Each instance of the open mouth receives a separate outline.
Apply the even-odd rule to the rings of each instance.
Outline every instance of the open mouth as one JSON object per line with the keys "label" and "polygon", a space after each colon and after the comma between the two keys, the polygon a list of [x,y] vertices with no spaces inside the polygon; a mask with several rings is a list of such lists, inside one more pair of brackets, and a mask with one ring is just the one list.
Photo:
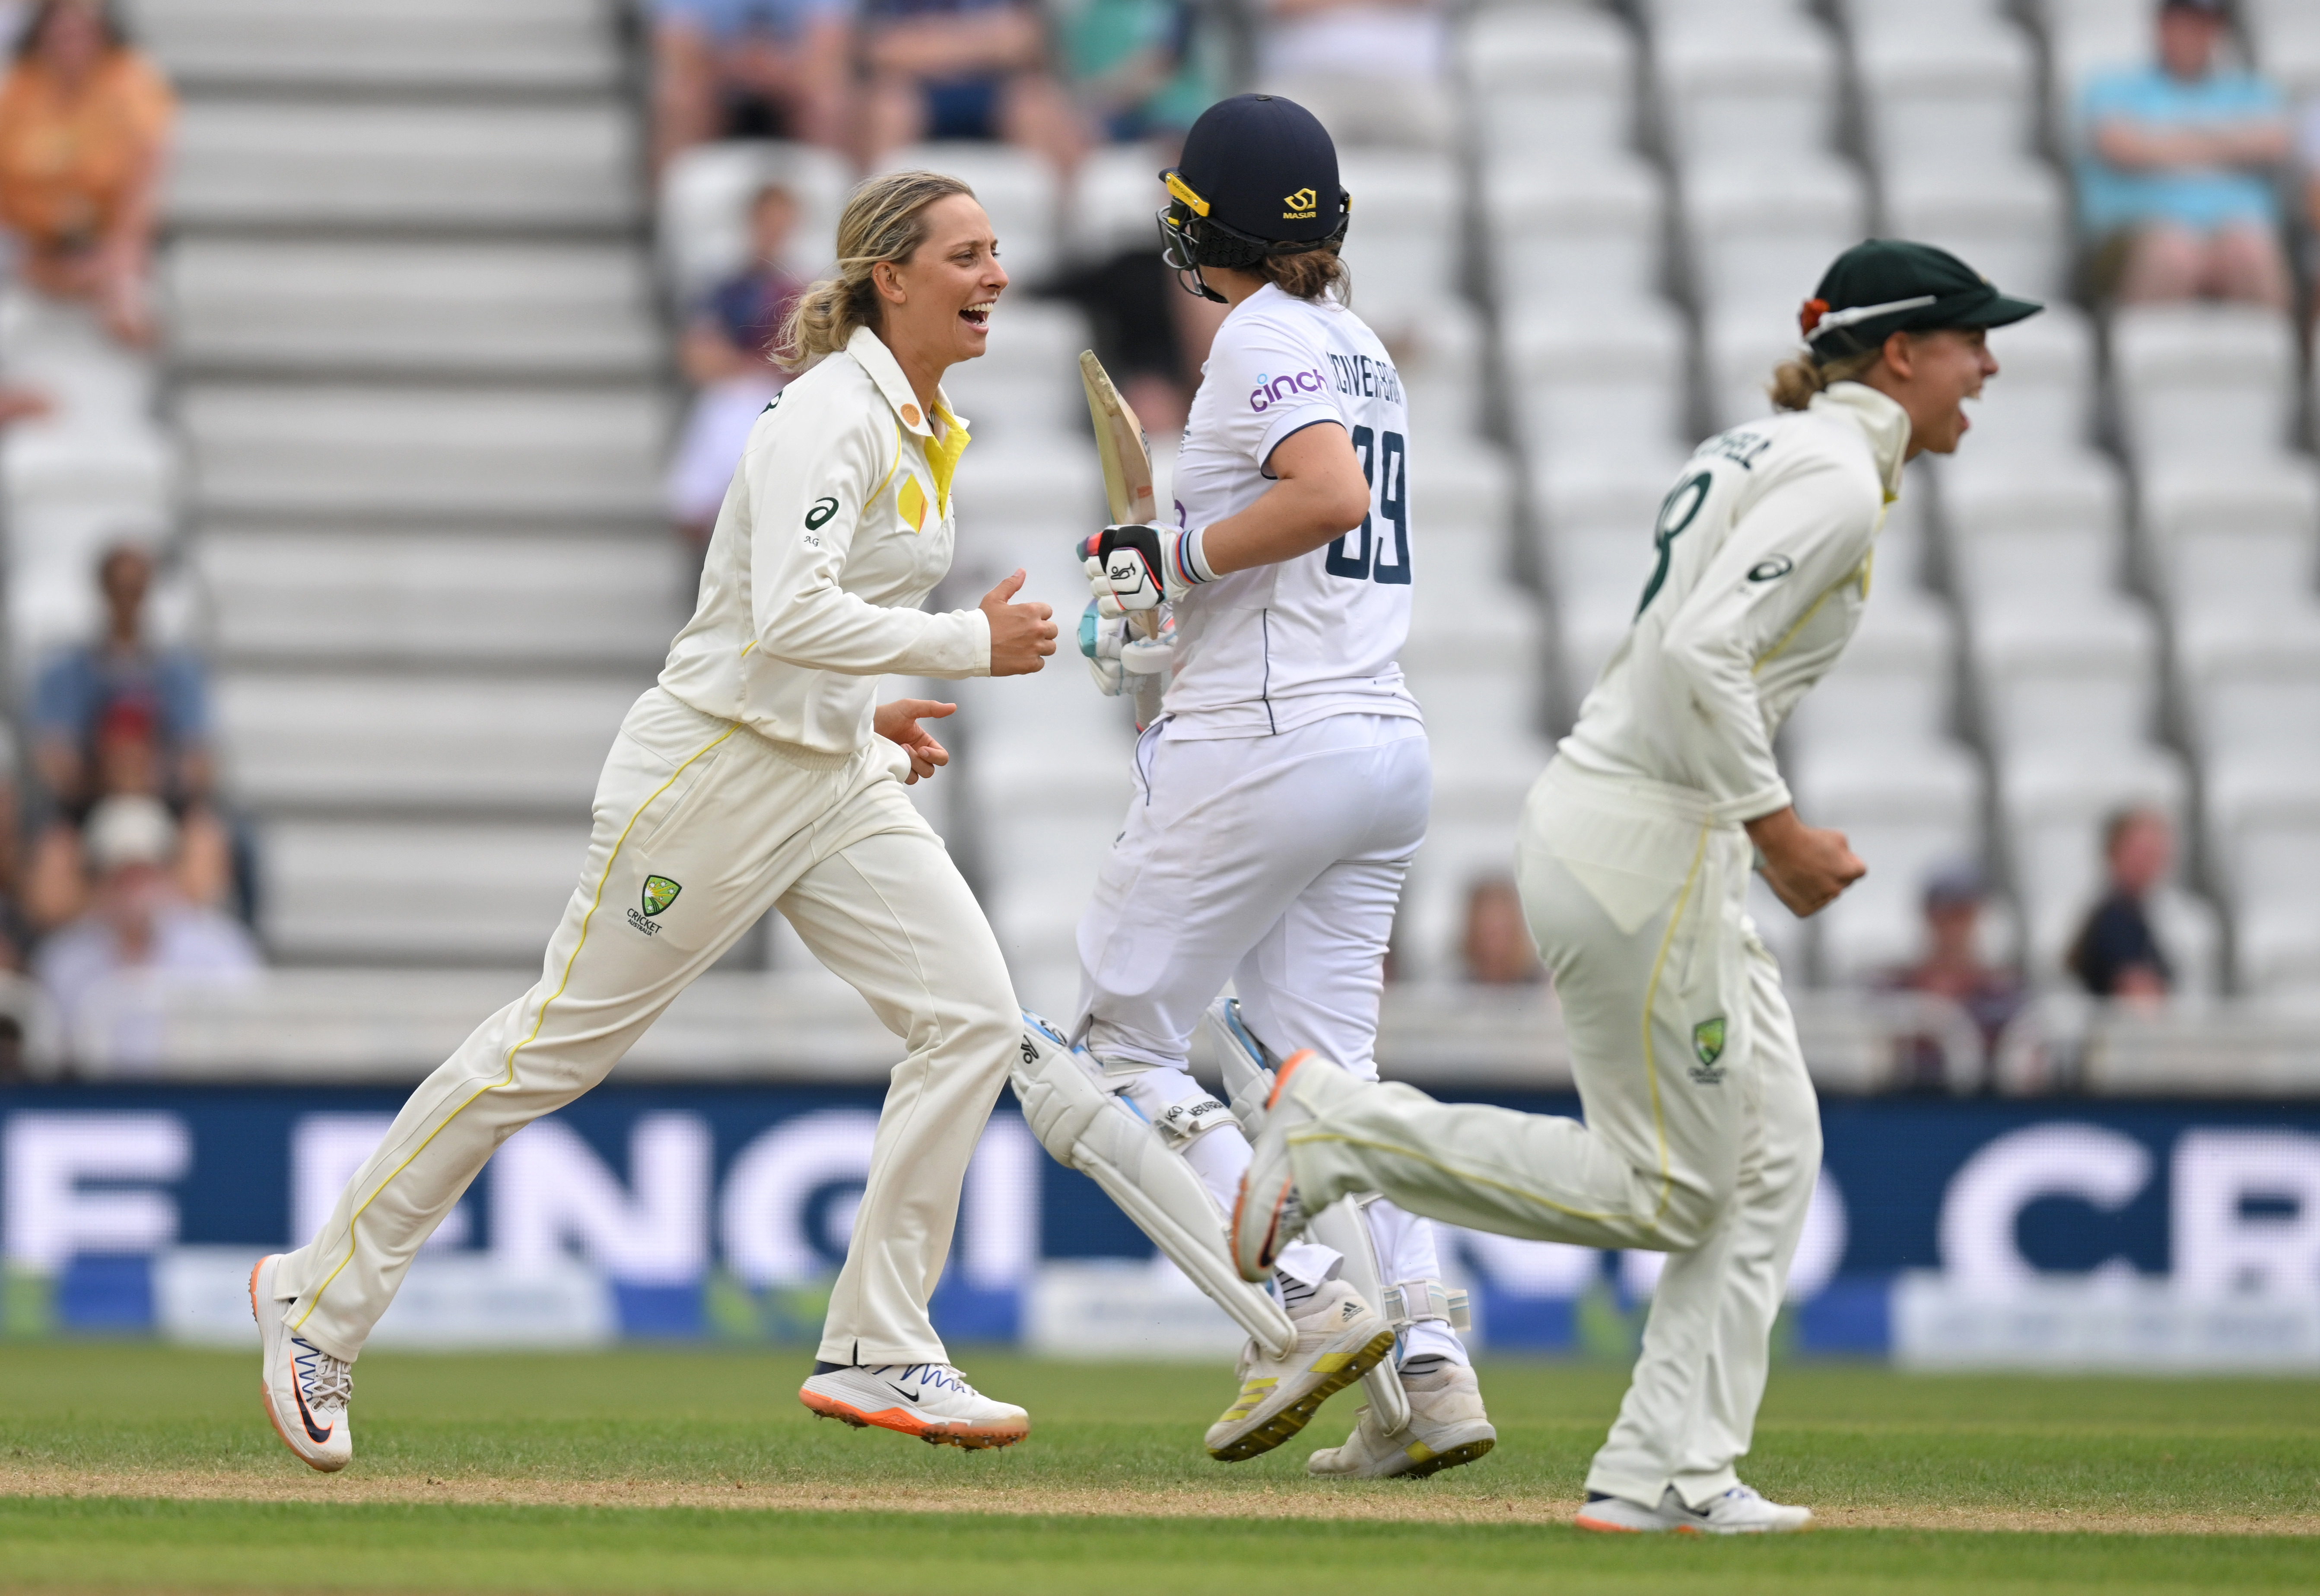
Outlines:
{"label": "open mouth", "polygon": [[981,302],[965,307],[960,313],[961,319],[978,330],[987,330],[990,316],[996,300]]}

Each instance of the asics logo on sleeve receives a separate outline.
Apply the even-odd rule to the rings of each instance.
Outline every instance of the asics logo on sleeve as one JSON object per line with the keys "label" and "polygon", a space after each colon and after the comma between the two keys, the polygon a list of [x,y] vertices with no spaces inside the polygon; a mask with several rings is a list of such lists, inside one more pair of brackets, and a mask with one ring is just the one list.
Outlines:
{"label": "asics logo on sleeve", "polygon": [[825,496],[814,502],[804,518],[804,524],[810,530],[818,530],[834,517],[839,507],[838,499],[833,496]]}
{"label": "asics logo on sleeve", "polygon": [[1758,562],[1751,567],[1747,574],[1748,580],[1754,583],[1771,582],[1790,574],[1794,568],[1793,560],[1783,555],[1777,555]]}

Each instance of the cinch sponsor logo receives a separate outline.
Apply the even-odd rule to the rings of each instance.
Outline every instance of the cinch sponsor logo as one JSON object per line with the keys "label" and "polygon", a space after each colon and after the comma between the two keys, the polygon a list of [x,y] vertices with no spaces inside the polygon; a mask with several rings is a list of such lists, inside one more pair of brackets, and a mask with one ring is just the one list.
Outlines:
{"label": "cinch sponsor logo", "polygon": [[1322,373],[1318,369],[1308,369],[1275,378],[1260,374],[1258,384],[1252,391],[1249,401],[1253,412],[1263,413],[1277,403],[1300,393],[1318,394],[1324,391],[1326,385]]}

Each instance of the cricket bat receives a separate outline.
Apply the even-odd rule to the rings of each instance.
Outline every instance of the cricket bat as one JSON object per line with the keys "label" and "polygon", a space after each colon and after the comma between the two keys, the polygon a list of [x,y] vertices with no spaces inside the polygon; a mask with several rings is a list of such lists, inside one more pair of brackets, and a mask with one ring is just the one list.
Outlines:
{"label": "cricket bat", "polygon": [[[1092,350],[1082,352],[1079,361],[1103,473],[1109,512],[1115,524],[1150,523],[1156,509],[1151,464],[1145,431],[1132,409],[1126,403]],[[1156,638],[1160,625],[1156,610],[1132,612],[1132,623],[1143,638]]]}

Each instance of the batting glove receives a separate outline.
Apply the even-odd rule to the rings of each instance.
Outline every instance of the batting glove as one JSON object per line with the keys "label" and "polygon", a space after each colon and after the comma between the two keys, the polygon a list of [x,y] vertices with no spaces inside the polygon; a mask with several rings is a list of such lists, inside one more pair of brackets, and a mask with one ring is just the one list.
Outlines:
{"label": "batting glove", "polygon": [[1159,638],[1146,639],[1132,632],[1125,615],[1104,616],[1097,601],[1091,600],[1080,620],[1077,641],[1099,691],[1108,697],[1137,690],[1140,680],[1164,676],[1174,664],[1174,621],[1165,621]]}
{"label": "batting glove", "polygon": [[1091,586],[1104,616],[1153,610],[1164,603],[1177,603],[1191,587],[1216,579],[1201,555],[1201,529],[1185,530],[1145,524],[1111,526],[1083,543],[1082,551]]}

